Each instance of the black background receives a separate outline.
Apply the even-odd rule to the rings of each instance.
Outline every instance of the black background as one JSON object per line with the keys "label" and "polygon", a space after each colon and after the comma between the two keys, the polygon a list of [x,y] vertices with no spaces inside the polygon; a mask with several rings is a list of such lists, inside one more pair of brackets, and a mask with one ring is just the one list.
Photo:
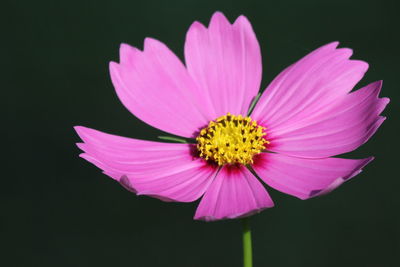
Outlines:
{"label": "black background", "polygon": [[240,13],[246,15],[252,23],[262,49],[264,74],[262,89],[283,68],[319,46],[338,39],[342,46],[354,48],[354,58],[366,60],[371,68],[357,88],[376,80],[384,79],[382,95],[390,97],[391,102],[384,113],[388,119],[373,138],[361,148],[346,156],[358,158],[373,155],[377,158],[357,177],[329,195],[307,201],[303,201],[269,189],[277,206],[252,218],[255,266],[353,266],[399,266],[399,207],[398,144],[399,54],[399,7],[392,1],[131,1],[4,1],[1,8],[2,90],[6,95],[2,106],[6,115],[3,121],[3,170],[0,200],[1,213],[0,228],[0,266],[241,266],[241,224],[237,220],[206,223],[192,220],[197,203],[166,203],[146,197],[137,197],[104,175],[96,168],[78,157],[79,151],[73,144],[79,140],[71,127],[83,125],[119,135],[154,140],[160,132],[141,122],[130,114],[118,100],[108,75],[108,61],[118,61],[119,43],[124,42],[141,48],[145,37],[149,36],[163,41],[182,58],[185,33],[195,19],[207,24],[213,12],[220,9],[232,22]]}

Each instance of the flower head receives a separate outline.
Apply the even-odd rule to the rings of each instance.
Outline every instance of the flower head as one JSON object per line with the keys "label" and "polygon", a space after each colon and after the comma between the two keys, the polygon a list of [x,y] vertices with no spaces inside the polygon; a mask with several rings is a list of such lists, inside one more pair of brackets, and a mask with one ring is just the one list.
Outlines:
{"label": "flower head", "polygon": [[306,199],[329,192],[360,172],[374,158],[356,159],[345,159],[332,157],[355,149],[364,143],[374,134],[385,118],[380,115],[390,99],[378,97],[382,82],[375,82],[353,92],[353,88],[362,78],[368,67],[366,62],[349,59],[352,54],[350,49],[337,47],[337,42],[322,46],[287,68],[274,79],[261,96],[253,111],[248,115],[249,109],[260,88],[262,70],[260,49],[256,37],[248,20],[242,15],[231,25],[222,13],[218,12],[213,15],[208,29],[199,22],[194,22],[187,33],[185,45],[185,66],[163,43],[146,37],[143,51],[125,44],[120,47],[120,63],[110,62],[111,78],[119,98],[131,113],[145,122],[159,129],[192,140],[192,143],[165,143],[139,140],[112,135],[80,126],[74,127],[84,143],[77,144],[84,152],[81,156],[101,169],[106,174],[136,194],[152,196],[166,201],[190,202],[202,198],[195,214],[195,219],[214,220],[247,216],[274,205],[265,188],[253,173],[269,186],[301,199]]}

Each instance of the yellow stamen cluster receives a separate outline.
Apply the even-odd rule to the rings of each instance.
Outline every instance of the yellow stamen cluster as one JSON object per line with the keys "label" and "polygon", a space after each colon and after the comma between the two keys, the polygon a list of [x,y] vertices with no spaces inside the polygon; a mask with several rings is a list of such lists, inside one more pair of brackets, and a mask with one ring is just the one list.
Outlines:
{"label": "yellow stamen cluster", "polygon": [[265,148],[265,144],[270,143],[263,137],[267,134],[264,132],[265,127],[260,126],[249,117],[243,117],[240,115],[233,115],[229,114],[220,117],[215,120],[210,122],[209,125],[201,130],[199,136],[196,138],[197,142],[197,148],[201,157],[207,160],[215,161],[220,166],[227,164],[241,164],[245,165],[253,163],[253,156],[262,152]]}

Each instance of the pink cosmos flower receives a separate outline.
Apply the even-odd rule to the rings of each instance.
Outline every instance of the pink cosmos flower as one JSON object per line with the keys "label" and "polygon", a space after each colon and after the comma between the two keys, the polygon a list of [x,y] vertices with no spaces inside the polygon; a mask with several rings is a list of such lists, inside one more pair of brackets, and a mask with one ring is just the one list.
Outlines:
{"label": "pink cosmos flower", "polygon": [[317,49],[287,68],[274,79],[261,96],[253,111],[248,115],[250,105],[260,89],[262,70],[260,48],[252,27],[246,17],[241,16],[231,25],[222,13],[218,12],[213,15],[208,28],[195,21],[187,32],[184,50],[186,66],[164,44],[154,39],[146,38],[143,51],[125,44],[120,46],[120,63],[110,62],[111,77],[119,98],[130,112],[148,124],[175,135],[187,138],[189,143],[165,143],[139,140],[112,135],[80,126],[74,127],[84,143],[77,144],[84,152],[80,156],[102,169],[104,173],[139,195],[146,195],[166,201],[190,202],[201,199],[194,218],[207,221],[247,216],[273,206],[273,202],[259,179],[275,189],[302,199],[306,199],[329,192],[359,173],[374,158],[356,159],[333,158],[333,156],[351,151],[363,144],[372,136],[386,118],[379,115],[389,102],[389,98],[377,98],[383,82],[374,82],[358,90],[351,92],[367,70],[368,64],[362,61],[350,60],[352,50],[345,48],[337,49],[338,43],[331,43]]}

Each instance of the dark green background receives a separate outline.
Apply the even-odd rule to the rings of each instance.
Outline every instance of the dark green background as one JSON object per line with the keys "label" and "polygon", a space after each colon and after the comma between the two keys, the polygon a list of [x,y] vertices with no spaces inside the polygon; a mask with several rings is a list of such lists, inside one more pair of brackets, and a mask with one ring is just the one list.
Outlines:
{"label": "dark green background", "polygon": [[255,267],[304,266],[400,266],[399,201],[400,182],[398,173],[399,133],[398,121],[399,79],[399,7],[392,1],[220,1],[131,1],[4,1],[1,9],[2,89],[6,116],[1,130],[7,134],[1,147],[4,158],[0,200],[1,214],[0,222],[1,266],[176,266],[241,266],[241,228],[239,220],[206,223],[191,220],[197,204],[166,203],[146,197],[137,197],[104,175],[96,168],[78,157],[79,150],[73,144],[79,140],[71,126],[83,125],[119,135],[154,140],[160,132],[141,122],[130,114],[117,99],[108,74],[108,61],[118,60],[119,43],[124,42],[141,48],[145,37],[150,36],[163,41],[182,58],[185,33],[195,19],[207,24],[214,10],[223,11],[232,22],[240,14],[246,15],[252,23],[261,46],[264,66],[263,88],[286,66],[321,45],[338,39],[343,46],[355,49],[355,58],[370,62],[370,69],[358,87],[380,79],[384,80],[383,95],[393,100],[384,113],[388,118],[376,135],[365,145],[348,157],[377,156],[375,160],[357,177],[329,195],[306,201],[302,201],[270,189],[276,207],[252,217]]}

